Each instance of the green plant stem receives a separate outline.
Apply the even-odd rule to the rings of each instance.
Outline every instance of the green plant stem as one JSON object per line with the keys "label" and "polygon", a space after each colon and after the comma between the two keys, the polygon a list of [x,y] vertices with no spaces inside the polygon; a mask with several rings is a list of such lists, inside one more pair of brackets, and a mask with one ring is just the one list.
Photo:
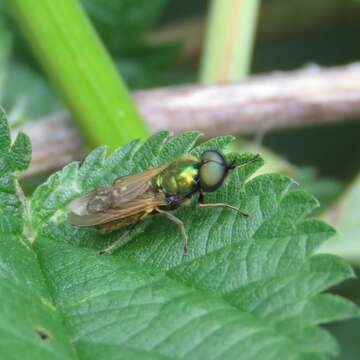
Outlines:
{"label": "green plant stem", "polygon": [[112,150],[135,138],[146,137],[149,133],[141,117],[138,112],[123,80],[80,5],[77,0],[63,0],[59,1],[49,0],[12,0],[10,4],[12,12],[23,32],[29,41],[35,54],[50,78],[60,92],[70,109],[88,144],[93,147],[106,143]]}
{"label": "green plant stem", "polygon": [[224,82],[239,80],[247,75],[249,71],[258,12],[260,0],[212,0],[209,11],[208,24],[205,47],[200,74],[200,79],[203,83]]}

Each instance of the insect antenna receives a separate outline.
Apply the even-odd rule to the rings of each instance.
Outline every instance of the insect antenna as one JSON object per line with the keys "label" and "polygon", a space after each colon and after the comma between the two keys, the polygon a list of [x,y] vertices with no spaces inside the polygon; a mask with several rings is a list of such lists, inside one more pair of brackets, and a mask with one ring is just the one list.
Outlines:
{"label": "insect antenna", "polygon": [[242,167],[250,164],[251,163],[255,162],[260,156],[259,152],[258,154],[254,155],[254,156],[243,163],[237,166],[236,165],[236,160],[232,160],[228,168],[231,169],[231,170],[236,168],[237,167]]}

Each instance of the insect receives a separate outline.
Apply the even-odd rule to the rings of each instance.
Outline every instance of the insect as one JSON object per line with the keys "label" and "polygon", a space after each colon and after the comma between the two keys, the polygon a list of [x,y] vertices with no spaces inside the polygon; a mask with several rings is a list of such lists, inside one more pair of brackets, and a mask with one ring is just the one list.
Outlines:
{"label": "insect", "polygon": [[[237,212],[244,217],[248,215],[232,205],[224,203],[205,203],[204,193],[216,191],[222,185],[230,170],[235,168],[234,162],[228,161],[222,153],[216,150],[208,150],[203,153],[199,159],[190,155],[184,156],[166,165],[146,170],[140,173],[120,177],[115,180],[111,186],[99,188],[83,196],[74,199],[69,205],[70,212],[68,218],[69,223],[82,227],[95,227],[105,233],[124,227],[128,228],[120,238],[107,248],[99,252],[99,254],[109,254],[129,241],[129,234],[133,226],[149,216],[161,214],[178,225],[182,236],[184,248],[184,255],[188,254],[188,237],[183,222],[171,212],[187,202],[196,195],[198,195],[198,206],[202,208],[228,208]],[[247,164],[257,159],[259,155],[254,156],[245,163]]]}

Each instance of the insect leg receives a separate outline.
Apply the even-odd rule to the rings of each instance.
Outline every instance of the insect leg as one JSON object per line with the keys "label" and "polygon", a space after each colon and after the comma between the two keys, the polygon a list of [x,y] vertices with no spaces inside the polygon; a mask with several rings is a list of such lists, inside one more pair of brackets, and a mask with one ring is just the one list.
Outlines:
{"label": "insect leg", "polygon": [[183,221],[182,221],[178,218],[169,212],[156,208],[156,211],[161,214],[164,214],[167,218],[175,223],[179,226],[181,233],[184,245],[184,255],[188,255],[188,238]]}
{"label": "insect leg", "polygon": [[131,239],[129,235],[130,235],[131,229],[128,229],[122,234],[120,238],[110,245],[104,249],[97,252],[97,255],[108,255],[112,254],[115,250],[123,246],[128,243]]}
{"label": "insect leg", "polygon": [[200,193],[199,202],[198,206],[201,208],[228,208],[233,210],[237,212],[242,216],[246,218],[250,217],[248,216],[250,215],[244,212],[240,209],[233,206],[229,204],[223,203],[214,203],[206,204],[202,201],[204,201],[204,194],[202,193]]}
{"label": "insect leg", "polygon": [[198,200],[199,204],[204,204],[205,200],[204,193],[202,192],[199,193],[199,198]]}

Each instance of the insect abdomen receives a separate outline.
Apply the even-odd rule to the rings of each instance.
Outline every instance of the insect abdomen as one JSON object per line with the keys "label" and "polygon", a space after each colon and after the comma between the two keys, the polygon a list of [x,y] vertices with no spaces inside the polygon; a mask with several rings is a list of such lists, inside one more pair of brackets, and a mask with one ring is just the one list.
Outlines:
{"label": "insect abdomen", "polygon": [[89,202],[87,206],[87,210],[91,213],[95,213],[106,210],[111,206],[112,202],[113,195],[113,191],[112,188],[108,187],[106,188],[101,188],[97,189],[94,196]]}
{"label": "insect abdomen", "polygon": [[138,222],[144,217],[145,213],[146,212],[127,217],[120,220],[117,220],[98,225],[95,227],[102,233],[109,233],[124,227],[134,224]]}

